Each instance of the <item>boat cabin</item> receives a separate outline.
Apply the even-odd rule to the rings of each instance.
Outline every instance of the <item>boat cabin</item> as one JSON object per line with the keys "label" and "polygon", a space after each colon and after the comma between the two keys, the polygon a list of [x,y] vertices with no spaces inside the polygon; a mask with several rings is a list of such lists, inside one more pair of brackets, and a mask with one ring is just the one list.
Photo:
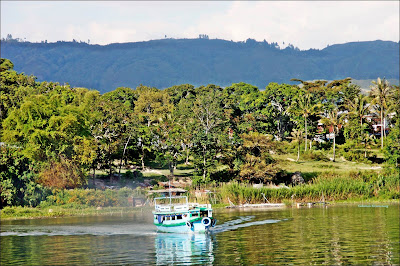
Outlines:
{"label": "boat cabin", "polygon": [[161,223],[165,221],[169,221],[188,220],[196,219],[204,217],[212,217],[212,213],[211,204],[188,203],[188,200],[186,196],[177,196],[173,197],[160,197],[154,199],[155,208],[154,215],[154,219]]}

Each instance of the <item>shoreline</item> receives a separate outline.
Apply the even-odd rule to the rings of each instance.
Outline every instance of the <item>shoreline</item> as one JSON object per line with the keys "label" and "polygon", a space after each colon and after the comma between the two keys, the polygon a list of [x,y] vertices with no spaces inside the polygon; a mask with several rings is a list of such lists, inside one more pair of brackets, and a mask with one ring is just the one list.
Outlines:
{"label": "shoreline", "polygon": [[[0,221],[21,220],[42,219],[51,218],[72,217],[95,216],[105,216],[120,215],[132,213],[137,213],[142,212],[146,209],[150,209],[150,206],[138,207],[103,207],[101,208],[97,207],[73,208],[64,208],[61,206],[52,206],[41,209],[37,207],[14,207],[8,208],[17,211],[17,214],[8,214],[10,213],[3,214],[3,209],[1,212]],[[30,212],[33,215],[29,215]]]}
{"label": "shoreline", "polygon": [[[7,212],[4,214],[2,209],[1,212],[0,221],[22,220],[41,219],[52,218],[71,217],[94,216],[104,216],[121,215],[146,211],[148,210],[152,210],[152,206],[132,207],[105,207],[101,208],[97,207],[75,208],[64,208],[61,206],[51,206],[46,208],[34,207],[11,207],[6,209]],[[332,206],[354,205],[358,204],[365,205],[370,205],[370,207],[382,207],[381,204],[392,205],[399,205],[400,209],[400,201],[395,199],[391,200],[383,199],[382,200],[373,198],[374,199],[360,200],[354,200],[354,199],[335,201],[327,201],[328,205],[326,206]],[[260,211],[275,210],[279,208],[227,208],[229,204],[215,204],[213,208],[216,213],[225,210],[258,210]],[[288,204],[278,209],[291,208],[296,208],[296,201],[292,204]],[[303,206],[300,208],[308,208],[307,206]],[[9,210],[14,210],[11,214]],[[314,207],[320,207],[319,205]]]}

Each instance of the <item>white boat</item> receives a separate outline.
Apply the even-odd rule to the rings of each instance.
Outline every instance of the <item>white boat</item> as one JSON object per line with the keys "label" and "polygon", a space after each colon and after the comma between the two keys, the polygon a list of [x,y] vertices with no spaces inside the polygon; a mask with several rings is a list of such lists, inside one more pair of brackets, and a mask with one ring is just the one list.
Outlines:
{"label": "white boat", "polygon": [[182,233],[203,233],[208,232],[210,228],[215,226],[217,221],[212,215],[212,209],[210,204],[189,203],[187,196],[171,196],[169,197],[159,197],[154,199],[155,209],[153,212],[154,216],[154,222],[159,232]]}

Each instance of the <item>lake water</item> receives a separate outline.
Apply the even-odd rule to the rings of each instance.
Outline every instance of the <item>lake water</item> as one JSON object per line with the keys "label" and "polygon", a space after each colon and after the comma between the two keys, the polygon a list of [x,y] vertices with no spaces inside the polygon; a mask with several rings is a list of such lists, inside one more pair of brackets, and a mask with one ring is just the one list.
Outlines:
{"label": "lake water", "polygon": [[218,210],[213,214],[218,220],[218,224],[210,235],[192,235],[157,233],[152,223],[152,215],[150,210],[132,214],[108,216],[75,217],[9,221],[2,222],[0,237],[0,265],[125,265],[181,264],[249,265],[259,264],[264,265],[292,264],[301,265],[317,264],[338,265],[358,265],[362,264],[393,265],[400,265],[399,250],[399,205],[390,205],[386,208],[382,207],[359,207],[355,205],[295,209],[239,211],[235,210]]}

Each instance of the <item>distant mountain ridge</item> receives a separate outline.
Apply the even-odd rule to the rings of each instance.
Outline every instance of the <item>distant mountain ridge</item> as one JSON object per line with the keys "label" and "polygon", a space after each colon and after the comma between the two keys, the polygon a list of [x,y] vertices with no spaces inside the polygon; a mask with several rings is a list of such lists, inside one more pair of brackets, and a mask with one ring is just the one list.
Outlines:
{"label": "distant mountain ridge", "polygon": [[14,70],[37,76],[39,81],[53,81],[63,83],[67,82],[73,86],[96,89],[103,93],[119,87],[129,87],[134,88],[141,84],[162,89],[175,85],[188,83],[196,86],[214,84],[225,87],[238,82],[246,82],[263,89],[269,82],[290,83],[291,78],[306,80],[324,79],[331,80],[349,77],[359,80],[372,79],[379,77],[399,80],[399,43],[388,41],[378,41],[356,42],[332,45],[320,50],[313,49],[301,51],[291,46],[281,50],[275,43],[261,42],[249,39],[245,42],[236,42],[217,39],[163,39],[143,42],[109,44],[105,46],[74,42],[37,43],[9,41],[5,40],[1,41],[1,57],[9,59],[14,63]]}

